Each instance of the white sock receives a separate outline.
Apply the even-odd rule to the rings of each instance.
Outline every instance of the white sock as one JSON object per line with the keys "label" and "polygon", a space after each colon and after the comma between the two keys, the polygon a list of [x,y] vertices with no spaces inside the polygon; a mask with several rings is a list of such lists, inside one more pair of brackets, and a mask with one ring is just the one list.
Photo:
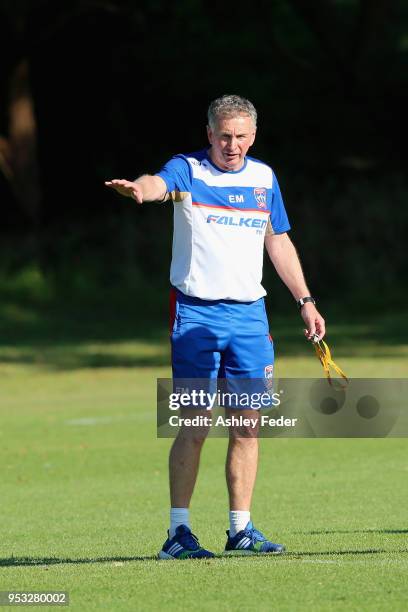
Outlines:
{"label": "white sock", "polygon": [[247,524],[250,520],[250,511],[229,511],[229,518],[230,526],[229,533],[230,537],[234,537],[237,533],[245,528]]}
{"label": "white sock", "polygon": [[183,524],[190,528],[189,512],[189,508],[170,508],[170,525],[169,534],[170,538],[174,537],[176,529],[178,526]]}

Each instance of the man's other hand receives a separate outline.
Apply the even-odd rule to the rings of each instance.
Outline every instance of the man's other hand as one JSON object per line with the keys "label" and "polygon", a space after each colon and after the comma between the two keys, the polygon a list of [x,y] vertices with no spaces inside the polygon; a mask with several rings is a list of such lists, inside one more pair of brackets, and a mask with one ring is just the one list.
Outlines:
{"label": "man's other hand", "polygon": [[304,321],[307,327],[304,331],[305,335],[308,340],[311,340],[315,334],[319,337],[319,341],[324,337],[325,333],[325,322],[323,318],[317,310],[313,303],[308,302],[302,306],[301,310],[301,314]]}

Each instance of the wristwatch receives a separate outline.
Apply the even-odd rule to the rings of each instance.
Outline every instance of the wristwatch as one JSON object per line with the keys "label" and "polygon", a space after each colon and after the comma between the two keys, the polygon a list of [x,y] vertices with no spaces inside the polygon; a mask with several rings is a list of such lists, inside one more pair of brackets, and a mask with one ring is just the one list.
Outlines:
{"label": "wristwatch", "polygon": [[314,298],[310,296],[305,296],[307,297],[300,298],[297,302],[298,308],[301,309],[304,304],[308,302],[310,302],[314,304],[316,303]]}

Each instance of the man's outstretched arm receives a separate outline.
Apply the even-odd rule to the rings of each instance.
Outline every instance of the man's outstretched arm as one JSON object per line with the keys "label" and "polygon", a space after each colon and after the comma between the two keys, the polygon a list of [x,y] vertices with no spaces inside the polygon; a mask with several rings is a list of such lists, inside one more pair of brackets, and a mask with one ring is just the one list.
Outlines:
{"label": "man's outstretched arm", "polygon": [[[292,294],[296,301],[302,298],[311,295],[305,281],[300,261],[296,250],[287,233],[281,234],[273,234],[265,236],[265,245],[271,260],[278,274]],[[325,334],[325,324],[324,320],[312,302],[307,302],[302,306],[300,311],[303,319],[307,327],[305,334],[308,339],[311,339],[315,333],[322,339]]]}
{"label": "man's outstretched arm", "polygon": [[105,182],[105,186],[112,188],[117,191],[120,195],[126,196],[135,199],[137,203],[141,204],[145,201],[160,201],[165,199],[167,194],[167,185],[161,177],[154,175],[144,175],[133,181],[129,181],[125,179],[115,179]]}

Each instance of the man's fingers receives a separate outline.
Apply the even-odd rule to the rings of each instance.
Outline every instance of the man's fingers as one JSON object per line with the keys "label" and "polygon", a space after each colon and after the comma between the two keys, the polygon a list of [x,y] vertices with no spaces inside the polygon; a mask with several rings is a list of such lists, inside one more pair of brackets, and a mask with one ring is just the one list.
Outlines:
{"label": "man's fingers", "polygon": [[326,332],[325,326],[325,322],[323,318],[320,318],[320,319],[316,321],[316,329],[320,340],[323,338]]}
{"label": "man's fingers", "polygon": [[132,182],[125,179],[114,179],[109,181],[105,181],[105,185],[110,186],[112,186],[133,187],[134,185]]}
{"label": "man's fingers", "polygon": [[141,188],[134,182],[129,181],[125,179],[114,179],[112,180],[104,182],[105,186],[110,187],[116,190],[119,194],[130,197],[135,200],[139,204],[143,204],[143,192]]}
{"label": "man's fingers", "polygon": [[316,318],[312,316],[305,313],[301,313],[304,314],[304,321],[307,327],[308,328],[304,329],[304,333],[307,339],[312,339],[316,332]]}
{"label": "man's fingers", "polygon": [[310,341],[316,335],[321,341],[325,334],[325,321],[321,318],[317,318],[309,324],[308,329],[304,330],[306,336]]}
{"label": "man's fingers", "polygon": [[305,329],[304,332],[307,339],[310,340],[312,339],[316,332],[316,327],[315,329],[314,323],[313,325],[309,325],[308,329]]}
{"label": "man's fingers", "polygon": [[325,322],[323,318],[317,310],[312,306],[307,303],[302,307],[301,314],[305,323],[307,327],[304,331],[305,336],[308,340],[312,340],[316,336],[321,340],[325,334]]}

